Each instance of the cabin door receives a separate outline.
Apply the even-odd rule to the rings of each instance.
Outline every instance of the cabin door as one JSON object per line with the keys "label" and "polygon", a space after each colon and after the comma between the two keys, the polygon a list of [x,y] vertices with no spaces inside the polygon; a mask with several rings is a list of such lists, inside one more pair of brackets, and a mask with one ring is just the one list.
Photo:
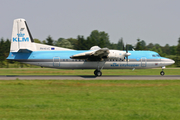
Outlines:
{"label": "cabin door", "polygon": [[141,60],[141,67],[146,67],[146,65],[147,59],[144,57],[142,57]]}
{"label": "cabin door", "polygon": [[56,67],[60,66],[60,57],[54,57],[53,60],[53,66]]}

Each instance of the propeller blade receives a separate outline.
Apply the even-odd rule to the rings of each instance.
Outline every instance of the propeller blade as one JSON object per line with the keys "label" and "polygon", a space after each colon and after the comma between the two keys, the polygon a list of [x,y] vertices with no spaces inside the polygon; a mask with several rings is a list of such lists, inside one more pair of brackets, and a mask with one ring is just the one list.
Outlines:
{"label": "propeller blade", "polygon": [[[128,52],[128,45],[126,43],[126,55]],[[128,63],[128,56],[126,56],[126,60]]]}
{"label": "propeller blade", "polygon": [[128,45],[126,45],[126,53],[128,53]]}
{"label": "propeller blade", "polygon": [[125,50],[124,43],[123,45],[123,52]]}

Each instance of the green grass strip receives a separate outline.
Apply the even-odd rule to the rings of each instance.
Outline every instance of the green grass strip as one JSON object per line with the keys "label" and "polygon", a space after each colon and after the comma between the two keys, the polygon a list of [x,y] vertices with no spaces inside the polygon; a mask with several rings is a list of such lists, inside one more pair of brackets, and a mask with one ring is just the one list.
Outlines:
{"label": "green grass strip", "polygon": [[0,119],[5,120],[45,120],[49,119],[60,120],[70,119],[77,120],[83,120],[87,119],[96,120],[155,120],[180,120],[180,81],[176,80],[169,80],[145,81],[141,80],[135,81],[124,81],[126,80],[119,81],[111,80],[103,81],[99,80],[95,81],[69,81],[55,81],[57,80],[51,81],[34,81],[17,80],[13,81],[0,81]]}

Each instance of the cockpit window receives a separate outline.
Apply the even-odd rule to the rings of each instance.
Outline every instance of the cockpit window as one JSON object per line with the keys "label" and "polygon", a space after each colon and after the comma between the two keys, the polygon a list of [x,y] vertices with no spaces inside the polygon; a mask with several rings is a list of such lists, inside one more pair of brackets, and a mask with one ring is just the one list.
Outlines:
{"label": "cockpit window", "polygon": [[157,55],[153,54],[152,57],[162,57],[158,54],[155,54]]}
{"label": "cockpit window", "polygon": [[160,57],[162,57],[158,54],[155,56]]}

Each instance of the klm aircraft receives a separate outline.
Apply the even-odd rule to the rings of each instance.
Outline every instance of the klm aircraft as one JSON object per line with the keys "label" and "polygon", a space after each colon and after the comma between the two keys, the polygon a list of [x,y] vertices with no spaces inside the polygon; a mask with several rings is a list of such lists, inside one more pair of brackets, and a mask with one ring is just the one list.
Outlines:
{"label": "klm aircraft", "polygon": [[157,53],[152,51],[131,51],[125,50],[127,51],[117,50],[111,50],[107,48],[101,48],[97,46],[93,46],[90,50],[76,50],[53,46],[36,43],[33,40],[33,38],[30,32],[26,22],[25,19],[15,19],[13,25],[12,35],[11,42],[10,53],[7,59],[10,60],[18,61],[24,63],[40,66],[62,69],[95,69],[94,74],[96,76],[101,76],[102,74],[101,70],[104,69],[142,69],[162,67],[162,71],[160,72],[161,76],[165,74],[163,70],[165,66],[170,65],[174,63],[174,61],[170,59],[162,57]]}

